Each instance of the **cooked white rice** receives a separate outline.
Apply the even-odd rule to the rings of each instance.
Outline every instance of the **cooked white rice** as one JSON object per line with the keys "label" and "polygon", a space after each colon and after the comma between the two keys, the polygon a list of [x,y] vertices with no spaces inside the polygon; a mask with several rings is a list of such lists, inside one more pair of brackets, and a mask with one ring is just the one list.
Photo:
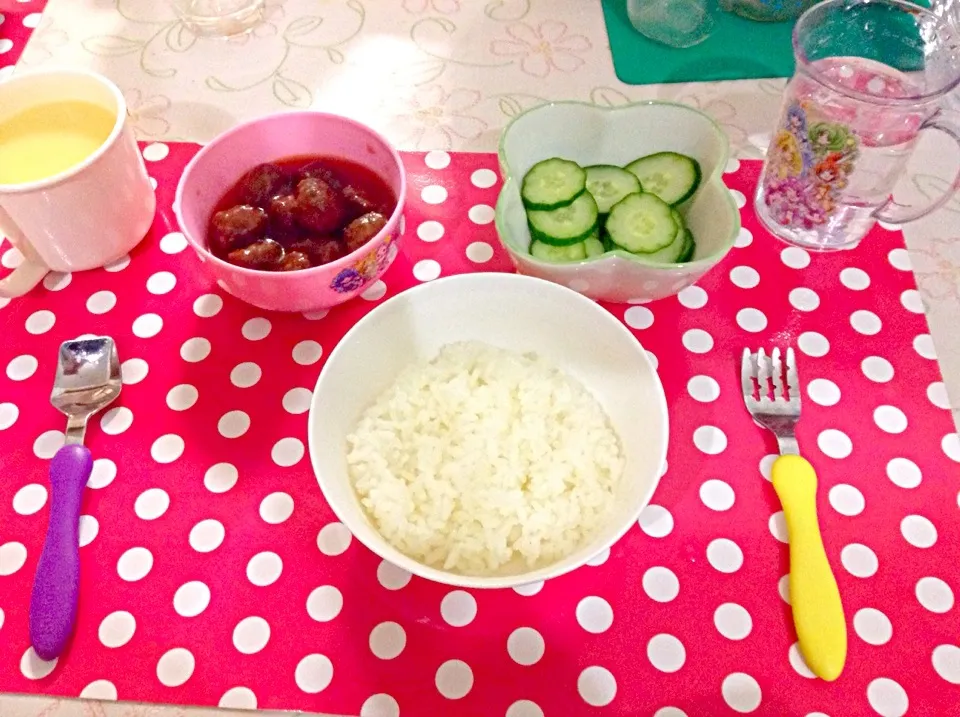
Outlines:
{"label": "cooked white rice", "polygon": [[536,355],[521,355],[475,342],[446,345],[435,359],[408,367],[362,416],[348,439],[347,469],[364,509],[384,538],[406,555],[432,566],[467,575],[503,574],[541,566],[570,554],[593,536],[612,509],[615,487],[624,465],[620,442],[600,404],[582,385]]}

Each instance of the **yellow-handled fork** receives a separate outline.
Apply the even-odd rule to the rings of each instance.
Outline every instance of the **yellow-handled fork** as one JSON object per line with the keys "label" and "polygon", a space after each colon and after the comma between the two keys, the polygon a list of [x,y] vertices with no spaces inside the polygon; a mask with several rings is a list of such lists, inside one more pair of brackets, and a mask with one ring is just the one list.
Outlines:
{"label": "yellow-handled fork", "polygon": [[800,651],[810,669],[823,680],[832,681],[839,676],[845,664],[847,649],[847,631],[839,590],[824,549],[818,522],[816,504],[817,476],[811,464],[799,455],[795,426],[800,416],[801,399],[795,355],[792,348],[786,349],[786,366],[783,365],[780,349],[775,347],[769,357],[761,348],[755,355],[745,348],[742,359],[741,374],[744,399],[747,409],[757,424],[770,430],[777,437],[780,453],[772,468],[772,482],[783,508],[788,532],[790,565],[789,584],[793,619],[798,637]]}

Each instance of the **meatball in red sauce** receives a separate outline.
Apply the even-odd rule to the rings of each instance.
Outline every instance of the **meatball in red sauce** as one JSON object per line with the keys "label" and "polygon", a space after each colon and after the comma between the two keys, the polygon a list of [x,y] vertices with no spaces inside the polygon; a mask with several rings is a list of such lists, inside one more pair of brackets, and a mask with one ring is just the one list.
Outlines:
{"label": "meatball in red sauce", "polygon": [[384,180],[367,168],[348,160],[309,156],[287,158],[259,165],[244,174],[219,202],[209,222],[208,245],[213,254],[219,258],[241,267],[269,271],[295,271],[323,265],[341,258],[365,245],[382,230],[397,204],[397,198]]}

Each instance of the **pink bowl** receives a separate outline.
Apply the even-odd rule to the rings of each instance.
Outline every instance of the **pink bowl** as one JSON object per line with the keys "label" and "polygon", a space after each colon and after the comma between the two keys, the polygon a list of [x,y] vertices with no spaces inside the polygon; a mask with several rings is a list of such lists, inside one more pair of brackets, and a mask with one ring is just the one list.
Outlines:
{"label": "pink bowl", "polygon": [[[273,114],[237,126],[217,137],[199,151],[186,168],[177,187],[174,210],[182,232],[208,270],[223,289],[243,301],[267,310],[303,312],[329,308],[354,298],[379,278],[394,261],[403,231],[402,214],[406,191],[405,171],[398,153],[378,132],[348,118],[321,112],[304,111]],[[347,159],[367,167],[383,179],[398,197],[397,206],[383,230],[363,247],[330,264],[294,272],[270,272],[237,267],[214,256],[206,246],[207,225],[216,205],[227,190],[248,170],[259,164],[297,155],[316,155]]]}

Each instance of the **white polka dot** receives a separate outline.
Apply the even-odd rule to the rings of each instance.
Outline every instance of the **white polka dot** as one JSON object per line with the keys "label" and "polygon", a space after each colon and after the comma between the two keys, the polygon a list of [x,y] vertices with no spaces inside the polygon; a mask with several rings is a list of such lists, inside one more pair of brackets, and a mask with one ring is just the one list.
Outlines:
{"label": "white polka dot", "polygon": [[787,247],[782,250],[780,256],[782,263],[788,267],[794,269],[802,269],[807,267],[810,263],[811,259],[809,253],[804,249],[797,247]]}
{"label": "white polka dot", "polygon": [[933,546],[937,540],[937,530],[933,523],[925,517],[918,515],[908,515],[901,521],[900,528],[901,533],[906,541],[914,547],[925,549]]}
{"label": "white polka dot", "polygon": [[471,175],[471,183],[476,187],[482,189],[486,189],[495,185],[498,179],[498,175],[493,170],[484,168],[473,171]]}
{"label": "white polka dot", "polygon": [[413,268],[414,277],[421,282],[431,281],[439,277],[441,271],[441,267],[439,263],[432,259],[424,259],[416,263]]}
{"label": "white polka dot", "polygon": [[160,247],[162,251],[168,254],[173,254],[181,252],[187,247],[188,243],[183,234],[179,232],[174,232],[164,236],[160,242]]}
{"label": "white polka dot", "polygon": [[444,698],[453,700],[460,699],[468,694],[473,687],[474,679],[472,670],[464,661],[454,659],[442,663],[436,672],[435,683],[437,689]]}
{"label": "white polka dot", "polygon": [[886,473],[888,478],[896,485],[902,488],[909,489],[915,488],[921,483],[922,475],[920,468],[911,460],[899,457],[889,461],[886,467]]}
{"label": "white polka dot", "polygon": [[194,363],[204,360],[211,353],[211,347],[210,343],[207,339],[200,337],[194,337],[184,342],[181,347],[180,352],[181,358],[187,362]]}
{"label": "white polka dot", "polygon": [[702,329],[690,329],[683,334],[682,341],[685,348],[694,353],[701,354],[709,352],[713,348],[714,342],[712,336]]}
{"label": "white polka dot", "polygon": [[135,582],[141,580],[149,573],[152,568],[154,559],[152,554],[148,549],[141,547],[135,547],[127,550],[120,557],[117,564],[117,571],[120,578],[128,582]]}
{"label": "white polka dot", "polygon": [[655,538],[662,538],[670,534],[673,529],[674,521],[670,512],[665,508],[659,505],[651,504],[646,507],[642,510],[639,520],[639,525],[645,534]]}
{"label": "white polka dot", "polygon": [[643,574],[642,583],[645,592],[653,601],[664,603],[669,602],[676,598],[679,592],[679,582],[675,574],[667,567],[657,566],[649,569]]}
{"label": "white polka dot", "polygon": [[655,669],[665,673],[672,673],[681,669],[686,660],[685,649],[681,641],[672,635],[660,633],[651,638],[647,645],[647,657]]}
{"label": "white polka dot", "polygon": [[842,284],[849,289],[857,291],[861,291],[867,289],[870,285],[870,278],[868,274],[861,269],[853,267],[848,267],[841,271],[839,277]]}
{"label": "white polka dot", "polygon": [[798,346],[803,353],[812,357],[823,357],[829,352],[829,341],[822,334],[815,332],[809,331],[801,334],[798,338]]}
{"label": "white polka dot", "polygon": [[303,312],[302,316],[306,319],[310,321],[315,321],[320,320],[324,318],[328,315],[329,311],[326,309],[315,310],[317,311]]}
{"label": "white polka dot", "polygon": [[906,249],[902,248],[895,248],[888,253],[888,262],[895,268],[902,271],[912,271],[912,266],[909,255]]}
{"label": "white polka dot", "polygon": [[229,463],[224,463],[213,464],[206,472],[204,478],[204,484],[207,489],[214,493],[223,493],[229,491],[236,483],[238,479],[238,471],[236,467]]}
{"label": "white polka dot", "polygon": [[243,362],[234,367],[230,374],[231,383],[238,388],[248,388],[254,386],[261,378],[262,372],[258,364],[251,362]]}
{"label": "white polka dot", "polygon": [[748,307],[737,312],[736,319],[737,323],[743,330],[754,333],[762,331],[767,327],[767,318],[760,310]]}
{"label": "white polka dot", "polygon": [[[731,157],[727,162],[724,169],[724,174],[735,173],[740,170],[740,161],[735,157]],[[653,716],[655,717],[672,717],[667,715],[660,715],[659,712]],[[663,708],[666,709],[676,709],[674,708]]]}
{"label": "white polka dot", "polygon": [[144,159],[151,162],[160,161],[166,158],[169,153],[169,147],[165,144],[156,142],[150,144],[143,148],[142,153]]}
{"label": "white polka dot", "polygon": [[225,529],[222,523],[214,519],[206,519],[197,523],[191,530],[189,536],[189,544],[196,552],[205,553],[211,552],[221,545],[225,537]]}
{"label": "white polka dot", "polygon": [[865,509],[865,500],[863,494],[854,486],[847,484],[837,484],[831,488],[828,495],[831,506],[840,514],[846,516],[852,516],[859,515]]}
{"label": "white polka dot", "polygon": [[109,435],[118,435],[128,429],[132,424],[134,419],[134,415],[130,409],[126,407],[115,407],[104,413],[100,420],[101,431]]}
{"label": "white polka dot", "polygon": [[161,271],[152,275],[148,280],[146,285],[149,292],[156,295],[163,295],[169,293],[176,285],[176,278],[172,273],[165,271]]}
{"label": "white polka dot", "polygon": [[167,510],[170,504],[170,499],[168,494],[163,489],[157,488],[153,488],[145,491],[139,495],[135,501],[134,507],[136,515],[143,520],[153,520],[162,516]]}
{"label": "white polka dot", "polygon": [[67,287],[72,281],[72,273],[50,272],[44,277],[43,284],[46,289],[50,291],[59,291]]}
{"label": "white polka dot", "polygon": [[747,266],[737,266],[731,270],[729,276],[732,283],[736,286],[743,289],[750,289],[755,287],[759,284],[760,276],[758,272],[754,268]]}
{"label": "white polka dot", "polygon": [[205,583],[198,581],[191,581],[180,586],[174,595],[173,603],[176,613],[184,617],[194,617],[202,613],[209,605],[211,594],[209,587]]}
{"label": "white polka dot", "polygon": [[162,318],[158,314],[149,313],[138,317],[133,323],[132,328],[133,334],[140,338],[150,338],[155,336],[161,331],[163,324]]}
{"label": "white polka dot", "polygon": [[919,291],[913,289],[909,289],[902,292],[900,299],[903,307],[913,314],[923,314],[925,311],[924,303]]}
{"label": "white polka dot", "polygon": [[608,559],[610,554],[610,548],[605,548],[596,555],[588,560],[586,564],[593,567],[597,567],[605,563]]}
{"label": "white polka dot", "polygon": [[727,440],[726,436],[720,428],[713,426],[701,426],[694,431],[693,437],[693,441],[696,447],[702,452],[709,455],[716,455],[724,451],[727,446]]}
{"label": "white polka dot", "polygon": [[38,27],[42,19],[42,13],[36,12],[29,14],[23,18],[22,23],[24,27],[34,29]]}
{"label": "white polka dot", "polygon": [[377,280],[361,293],[360,297],[367,301],[377,301],[383,297],[387,290],[386,284],[381,280]]}
{"label": "white polka dot", "polygon": [[267,586],[272,584],[278,580],[281,574],[283,567],[282,559],[275,553],[266,551],[254,555],[247,564],[246,572],[248,580],[254,585],[261,587]]}
{"label": "white polka dot", "polygon": [[25,547],[22,543],[16,542],[8,542],[0,546],[0,576],[7,576],[16,573],[25,563],[27,556],[27,552]]}
{"label": "white polka dot", "polygon": [[234,647],[242,654],[250,655],[261,651],[267,645],[271,633],[269,625],[261,616],[251,616],[245,618],[238,623],[234,629],[232,639]]}
{"label": "white polka dot", "polygon": [[936,407],[947,411],[951,408],[945,385],[942,381],[937,381],[928,385],[926,393],[929,401]]}
{"label": "white polka dot", "polygon": [[893,406],[887,405],[881,405],[875,409],[873,416],[875,422],[878,427],[885,432],[895,434],[901,433],[907,428],[907,419],[904,413],[899,409]]}
{"label": "white polka dot", "polygon": [[649,351],[646,351],[646,354],[651,363],[654,370],[656,371],[658,368],[659,362],[655,354]]}
{"label": "white polka dot", "polygon": [[349,547],[352,540],[351,532],[341,523],[335,521],[324,526],[319,532],[317,538],[317,543],[318,547],[323,554],[330,556],[338,556],[345,552]]}
{"label": "white polka dot", "polygon": [[932,654],[932,664],[935,670],[940,677],[951,684],[960,685],[960,647],[944,644],[935,648]]}
{"label": "white polka dot", "polygon": [[64,444],[64,435],[61,431],[53,430],[48,430],[43,433],[34,441],[33,448],[34,454],[41,459],[49,459],[53,457]]}
{"label": "white polka dot", "polygon": [[829,457],[837,459],[842,459],[848,457],[852,451],[852,443],[849,437],[841,431],[836,429],[826,429],[819,434],[817,438],[817,443],[820,450]]}
{"label": "white polka dot", "polygon": [[807,384],[807,392],[810,399],[822,406],[832,406],[839,402],[841,396],[839,387],[834,383],[827,379],[818,378],[811,381]]}
{"label": "white polka dot", "polygon": [[768,530],[775,539],[783,543],[788,543],[788,532],[783,511],[777,511],[768,518]]}
{"label": "white polka dot", "polygon": [[249,429],[251,421],[249,416],[246,412],[239,410],[232,410],[222,415],[218,422],[218,432],[224,437],[230,439],[235,439],[245,434]]}
{"label": "white polka dot", "polygon": [[442,238],[444,234],[444,227],[440,222],[433,220],[429,220],[420,224],[417,229],[417,235],[423,242],[435,242]]}
{"label": "white polka dot", "polygon": [[341,611],[344,603],[342,593],[334,586],[326,585],[314,589],[308,597],[306,605],[308,615],[314,620],[320,622],[328,622],[337,617]]}
{"label": "white polka dot", "polygon": [[613,622],[613,609],[605,599],[595,596],[589,596],[582,599],[578,604],[576,610],[576,618],[581,627],[589,633],[598,634],[605,632],[610,628]]}
{"label": "white polka dot", "polygon": [[443,203],[447,198],[448,194],[447,189],[439,185],[428,185],[421,190],[421,199],[425,204],[435,205]]}
{"label": "white polka dot", "polygon": [[731,486],[727,483],[718,479],[710,479],[701,484],[699,492],[700,498],[704,505],[715,511],[724,511],[728,510],[733,506],[735,499],[735,495]]}
{"label": "white polka dot", "polygon": [[766,480],[770,481],[772,478],[772,469],[773,465],[779,456],[779,454],[768,454],[761,459],[759,466],[760,473]]}
{"label": "white polka dot", "polygon": [[123,385],[133,385],[141,382],[148,374],[149,370],[149,366],[145,360],[138,358],[132,358],[121,363],[121,377]]}
{"label": "white polka dot", "polygon": [[285,394],[282,400],[282,405],[285,411],[292,414],[297,415],[304,413],[309,410],[310,405],[312,398],[312,392],[308,389],[299,387],[290,390]]}
{"label": "white polka dot", "polygon": [[259,512],[262,519],[269,524],[279,524],[285,521],[292,515],[294,508],[294,500],[289,494],[282,492],[274,492],[265,497],[260,505]]}
{"label": "white polka dot", "polygon": [[481,225],[487,225],[493,222],[495,215],[493,207],[485,204],[479,204],[470,208],[468,212],[468,217],[474,224]]}
{"label": "white polka dot", "polygon": [[820,301],[819,295],[811,289],[804,287],[799,287],[790,291],[788,299],[791,305],[799,311],[809,312],[814,310],[819,307]]}
{"label": "white polka dot", "polygon": [[[540,633],[531,627],[519,627],[509,635],[507,642],[507,651],[512,660],[519,665],[528,666],[535,664],[542,658],[545,651],[545,642]],[[578,607],[578,622],[580,616]]]}
{"label": "white polka dot", "polygon": [[535,581],[523,585],[515,586],[513,589],[516,593],[522,596],[529,597],[537,594],[544,588],[544,581]]}
{"label": "white polka dot", "polygon": [[873,335],[878,334],[882,327],[882,323],[879,317],[873,312],[866,310],[857,310],[852,313],[850,317],[851,326],[859,333],[865,335]]}
{"label": "white polka dot", "polygon": [[939,614],[947,613],[954,605],[954,593],[948,584],[939,578],[929,576],[920,579],[917,583],[915,589],[916,596],[921,605],[929,611]]}
{"label": "white polka dot", "polygon": [[282,467],[289,467],[294,465],[300,461],[304,456],[305,450],[303,443],[297,438],[288,437],[279,440],[273,447],[271,451],[271,457],[274,463]]}
{"label": "white polka dot", "polygon": [[14,403],[5,402],[0,404],[0,430],[5,430],[11,427],[17,420],[19,416],[19,409]]}
{"label": "white polka dot", "polygon": [[377,579],[381,586],[388,590],[394,591],[399,590],[406,586],[412,578],[412,575],[407,571],[383,559],[377,568]]}
{"label": "white polka dot", "polygon": [[754,678],[745,673],[732,673],[723,680],[721,687],[722,696],[727,705],[736,712],[743,713],[753,712],[759,707],[762,697],[760,686]]}
{"label": "white polka dot", "polygon": [[300,365],[311,365],[319,361],[322,356],[323,352],[322,346],[315,341],[309,340],[305,340],[296,344],[292,353],[293,360]]}
{"label": "white polka dot", "polygon": [[79,697],[85,699],[107,701],[116,701],[118,696],[117,689],[113,683],[104,679],[100,679],[92,682],[83,688],[80,693]]}
{"label": "white polka dot", "polygon": [[537,704],[529,700],[518,700],[509,706],[504,717],[544,717],[544,712]]}
{"label": "white polka dot", "polygon": [[58,662],[58,658],[48,661],[42,660],[36,653],[33,647],[29,647],[22,657],[20,663],[20,670],[22,675],[29,680],[39,680],[44,678],[53,672]]}
{"label": "white polka dot", "polygon": [[218,706],[227,709],[247,709],[252,710],[257,709],[258,703],[255,693],[249,688],[242,686],[237,686],[226,691],[219,701]]}
{"label": "white polka dot", "polygon": [[852,543],[841,549],[841,562],[846,570],[853,576],[861,578],[867,578],[873,576],[876,572],[878,568],[878,560],[876,555],[871,549],[864,545],[857,543]]}
{"label": "white polka dot", "polygon": [[941,441],[941,448],[947,457],[956,462],[960,462],[960,436],[956,433],[951,433],[946,435],[945,435]]}
{"label": "white polka dot", "polygon": [[751,232],[742,226],[735,240],[734,246],[737,248],[744,248],[752,244],[753,236]]}
{"label": "white polka dot", "polygon": [[267,319],[262,317],[258,317],[249,320],[244,323],[241,330],[243,337],[251,341],[258,341],[264,339],[270,332],[272,328],[271,322]]}
{"label": "white polka dot", "polygon": [[466,256],[469,261],[480,264],[488,262],[493,257],[494,253],[493,247],[488,242],[477,241],[469,244],[466,249]]}
{"label": "white polka dot", "polygon": [[108,648],[118,648],[128,643],[136,632],[136,620],[131,613],[124,611],[117,611],[109,614],[101,621],[98,630],[98,638],[101,644]]}
{"label": "white polka dot", "polygon": [[314,694],[321,692],[329,685],[333,677],[333,665],[329,658],[321,654],[310,654],[303,658],[298,664],[295,671],[295,680],[298,687],[305,693]]}
{"label": "white polka dot", "polygon": [[219,295],[213,294],[206,294],[199,297],[194,301],[193,308],[194,313],[199,317],[204,318],[209,318],[214,316],[219,313],[223,306],[223,300]]}
{"label": "white polka dot", "polygon": [[47,332],[52,329],[56,321],[56,317],[54,313],[48,310],[40,310],[33,313],[26,319],[25,328],[28,333],[35,335],[39,335]]}
{"label": "white polka dot", "polygon": [[865,376],[870,380],[879,383],[889,382],[893,378],[894,374],[893,366],[884,358],[876,356],[870,356],[861,361],[861,369]]}
{"label": "white polka dot", "polygon": [[182,454],[185,447],[184,440],[179,436],[175,434],[167,434],[155,440],[151,447],[151,456],[156,462],[165,464],[170,463],[178,459]]}
{"label": "white polka dot", "polygon": [[928,334],[920,334],[913,339],[913,349],[922,357],[929,360],[936,360],[936,353],[932,337]]}
{"label": "white polka dot", "polygon": [[892,624],[884,613],[874,608],[862,608],[855,613],[853,620],[854,629],[859,637],[869,644],[877,646],[887,643],[892,638]]}
{"label": "white polka dot", "polygon": [[790,595],[789,574],[788,574],[781,577],[778,582],[778,591],[782,600],[787,604],[791,603]]}
{"label": "white polka dot", "polygon": [[374,627],[369,636],[369,648],[376,657],[383,660],[393,659],[402,653],[406,645],[406,634],[403,628],[396,622],[389,621],[380,623]]}
{"label": "white polka dot", "polygon": [[471,623],[477,615],[477,603],[473,596],[465,591],[457,590],[449,593],[442,599],[440,609],[441,615],[446,623],[454,627],[462,627]]}
{"label": "white polka dot", "polygon": [[[0,263],[4,267],[10,269],[14,269],[20,266],[23,262],[25,258],[23,254],[15,247],[10,247],[0,258]],[[0,40],[0,45],[10,41],[4,40]]]}
{"label": "white polka dot", "polygon": [[22,487],[15,494],[13,500],[13,508],[16,513],[26,516],[34,514],[41,510],[46,503],[47,499],[47,490],[43,485],[34,483]]}
{"label": "white polka dot", "polygon": [[99,523],[96,518],[90,515],[82,515],[79,517],[78,532],[78,543],[79,547],[84,547],[90,544],[95,539],[99,532]]}
{"label": "white polka dot", "polygon": [[677,295],[679,302],[685,307],[689,309],[697,309],[701,308],[707,304],[708,298],[707,292],[698,286],[692,285],[681,290]]}
{"label": "white polka dot", "polygon": [[360,711],[360,717],[399,717],[400,713],[398,702],[391,695],[384,693],[379,693],[371,696],[364,701]]}
{"label": "white polka dot", "polygon": [[881,677],[871,681],[867,687],[867,694],[868,702],[875,712],[883,717],[901,717],[906,714],[909,704],[907,693],[897,682],[889,678]]}
{"label": "white polka dot", "polygon": [[125,269],[131,263],[131,257],[128,255],[124,255],[108,263],[103,267],[105,271],[112,273],[116,273]]}
{"label": "white polka dot", "polygon": [[93,467],[87,485],[89,488],[98,489],[104,488],[112,482],[116,476],[117,472],[117,468],[115,463],[109,459],[96,459],[93,463]]}
{"label": "white polka dot", "polygon": [[193,674],[196,665],[194,655],[185,648],[175,648],[166,652],[157,663],[157,677],[162,684],[168,687],[178,687],[187,682]]}
{"label": "white polka dot", "polygon": [[38,361],[34,356],[28,355],[20,355],[11,360],[8,364],[6,370],[6,374],[9,379],[13,381],[22,381],[31,377],[36,371],[38,367]]}
{"label": "white polka dot", "polygon": [[632,306],[625,311],[624,318],[624,322],[632,328],[640,330],[646,329],[653,325],[654,321],[654,316],[652,312],[644,306]]}
{"label": "white polka dot", "polygon": [[723,573],[733,573],[740,569],[743,563],[743,553],[737,544],[731,540],[724,538],[719,538],[710,542],[707,548],[707,558],[712,567]]}
{"label": "white polka dot", "polygon": [[747,201],[745,195],[741,191],[734,189],[729,190],[738,208],[741,209],[746,205]]}
{"label": "white polka dot", "polygon": [[795,642],[790,647],[788,651],[788,658],[791,666],[799,676],[809,679],[815,679],[816,675],[810,669],[799,650],[799,643]]}
{"label": "white polka dot", "polygon": [[586,667],[580,674],[577,683],[578,691],[582,699],[588,704],[595,707],[602,707],[611,703],[616,696],[617,684],[613,674],[605,668],[600,666]]}
{"label": "white polka dot", "polygon": [[439,170],[448,167],[451,161],[451,157],[446,151],[438,150],[434,150],[427,153],[424,158],[424,162],[429,169]]}
{"label": "white polka dot", "polygon": [[724,603],[719,606],[714,613],[714,624],[719,633],[730,640],[741,640],[747,637],[752,630],[752,619],[748,611],[737,603]]}

